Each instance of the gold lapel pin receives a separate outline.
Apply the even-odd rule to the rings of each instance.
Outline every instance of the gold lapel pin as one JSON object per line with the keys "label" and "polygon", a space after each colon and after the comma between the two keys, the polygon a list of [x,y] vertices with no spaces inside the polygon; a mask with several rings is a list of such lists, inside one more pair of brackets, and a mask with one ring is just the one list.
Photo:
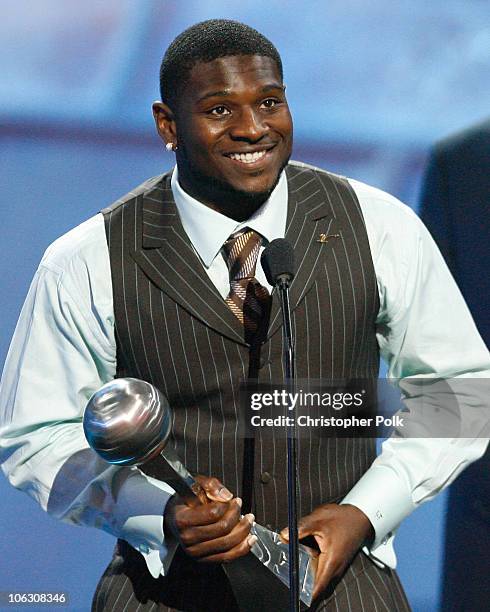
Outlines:
{"label": "gold lapel pin", "polygon": [[340,236],[340,234],[332,234],[328,235],[324,233],[322,233],[319,235],[319,239],[318,237],[317,242],[321,243],[325,243],[332,238],[339,238]]}

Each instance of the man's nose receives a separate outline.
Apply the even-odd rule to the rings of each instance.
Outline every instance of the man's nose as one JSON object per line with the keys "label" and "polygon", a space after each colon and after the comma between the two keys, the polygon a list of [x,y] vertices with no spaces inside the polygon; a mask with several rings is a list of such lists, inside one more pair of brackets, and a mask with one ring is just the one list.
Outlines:
{"label": "man's nose", "polygon": [[244,140],[256,142],[256,141],[260,140],[269,129],[259,111],[252,108],[241,109],[241,112],[236,116],[236,120],[231,127],[230,132],[230,137],[235,140]]}

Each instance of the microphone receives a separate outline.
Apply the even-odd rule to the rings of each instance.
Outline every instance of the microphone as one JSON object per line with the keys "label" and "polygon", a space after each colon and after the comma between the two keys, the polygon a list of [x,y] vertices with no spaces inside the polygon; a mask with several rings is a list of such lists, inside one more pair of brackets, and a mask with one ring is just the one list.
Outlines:
{"label": "microphone", "polygon": [[[291,322],[291,315],[289,299],[289,286],[295,275],[296,270],[293,246],[285,239],[275,239],[265,248],[261,258],[262,267],[270,285],[277,287],[280,299],[283,322],[284,343],[283,360],[286,382],[294,385],[295,375],[294,332]],[[298,521],[297,499],[298,493],[298,474],[295,409],[292,405],[290,415],[293,419],[293,425],[287,427],[287,473],[289,544],[288,548],[289,560],[290,612],[300,612],[299,558]]]}
{"label": "microphone", "polygon": [[293,248],[289,241],[280,238],[272,241],[264,250],[261,257],[261,264],[269,284],[273,286],[289,286],[295,275],[296,271],[294,252]]}

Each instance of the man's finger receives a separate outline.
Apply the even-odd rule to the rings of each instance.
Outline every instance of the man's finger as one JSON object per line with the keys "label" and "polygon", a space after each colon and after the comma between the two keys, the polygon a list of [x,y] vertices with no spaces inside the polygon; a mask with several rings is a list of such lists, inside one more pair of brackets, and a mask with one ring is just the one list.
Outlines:
{"label": "man's finger", "polygon": [[[301,539],[311,535],[315,535],[317,531],[316,529],[316,521],[311,519],[311,515],[301,518],[298,522],[297,528],[298,530],[298,538]],[[279,534],[283,541],[288,542],[289,540],[289,528],[285,527]]]}
{"label": "man's finger", "polygon": [[335,569],[329,558],[329,553],[319,553],[317,560],[317,564],[315,576],[315,582],[312,597],[314,599],[322,592],[326,589],[333,577]]}
{"label": "man's finger", "polygon": [[255,544],[257,540],[257,536],[251,535],[236,546],[228,551],[227,552],[213,555],[200,559],[199,558],[199,562],[206,563],[210,562],[217,563],[224,563],[232,561],[236,559],[249,553],[251,548]]}
{"label": "man's finger", "polygon": [[178,506],[175,511],[174,522],[179,531],[192,527],[208,525],[217,522],[222,519],[225,514],[232,508],[235,513],[239,513],[241,506],[241,499],[237,498],[230,503],[216,502],[191,507],[184,505]]}
{"label": "man's finger", "polygon": [[222,554],[227,553],[247,539],[251,526],[251,521],[244,516],[231,532],[216,539],[203,541],[195,545],[191,546],[185,548],[186,553],[195,558],[209,558],[218,554]]}
{"label": "man's finger", "polygon": [[[237,505],[235,509],[231,503],[231,508],[218,522],[207,525],[191,527],[186,529],[181,532],[180,537],[181,543],[187,548],[199,543],[217,539],[230,533],[242,519],[240,515],[240,509]],[[244,517],[248,522],[251,527],[255,518],[252,513]]]}
{"label": "man's finger", "polygon": [[205,491],[208,498],[214,501],[226,502],[231,500],[233,498],[233,494],[216,478],[212,477],[201,476],[197,476],[196,479],[200,485]]}

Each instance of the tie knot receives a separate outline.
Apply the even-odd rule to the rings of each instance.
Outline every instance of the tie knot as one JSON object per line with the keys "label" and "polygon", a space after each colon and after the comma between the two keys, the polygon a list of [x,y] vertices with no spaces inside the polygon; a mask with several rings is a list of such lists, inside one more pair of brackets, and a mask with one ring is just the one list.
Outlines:
{"label": "tie knot", "polygon": [[226,259],[230,277],[230,281],[234,281],[246,278],[253,278],[255,275],[255,270],[259,251],[262,244],[262,236],[253,230],[248,229],[236,235],[231,237],[223,244],[223,251]]}

